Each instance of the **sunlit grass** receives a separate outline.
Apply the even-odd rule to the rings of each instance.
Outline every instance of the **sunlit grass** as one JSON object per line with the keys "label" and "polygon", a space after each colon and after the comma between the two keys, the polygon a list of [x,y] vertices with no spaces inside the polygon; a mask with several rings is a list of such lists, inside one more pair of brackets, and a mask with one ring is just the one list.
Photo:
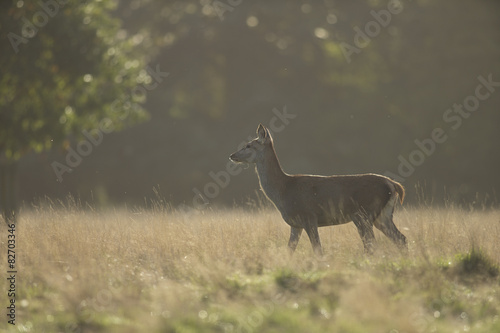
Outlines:
{"label": "sunlit grass", "polygon": [[[499,268],[500,258],[500,212],[496,210],[467,211],[457,208],[398,208],[394,222],[409,240],[409,252],[402,253],[377,230],[378,248],[373,256],[365,256],[360,238],[353,224],[319,229],[325,255],[323,259],[315,259],[307,236],[303,235],[295,254],[290,259],[286,246],[290,230],[275,210],[265,208],[186,212],[169,209],[138,210],[122,209],[99,212],[74,204],[61,209],[47,203],[37,208],[24,210],[17,228],[18,277],[17,286],[17,326],[6,325],[8,331],[55,332],[386,332],[500,332]],[[6,234],[2,231],[1,247],[6,248]],[[7,290],[6,279],[1,279],[0,288]],[[1,261],[6,262],[4,250]]]}

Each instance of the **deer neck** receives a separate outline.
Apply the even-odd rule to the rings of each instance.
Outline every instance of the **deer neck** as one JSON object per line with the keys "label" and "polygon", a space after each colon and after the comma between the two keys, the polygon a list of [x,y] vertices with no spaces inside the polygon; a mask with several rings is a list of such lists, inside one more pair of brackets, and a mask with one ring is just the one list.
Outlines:
{"label": "deer neck", "polygon": [[256,169],[259,179],[261,187],[267,196],[277,205],[278,205],[283,193],[288,176],[283,172],[273,146],[272,146],[264,152],[264,158],[256,163]]}

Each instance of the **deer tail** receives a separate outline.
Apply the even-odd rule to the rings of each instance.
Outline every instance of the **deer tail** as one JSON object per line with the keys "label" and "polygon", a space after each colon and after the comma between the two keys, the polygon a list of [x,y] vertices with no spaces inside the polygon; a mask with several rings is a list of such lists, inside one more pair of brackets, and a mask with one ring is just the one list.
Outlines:
{"label": "deer tail", "polygon": [[403,186],[399,183],[395,181],[392,180],[392,184],[394,185],[396,193],[398,194],[400,201],[401,205],[403,203],[405,195],[405,190]]}

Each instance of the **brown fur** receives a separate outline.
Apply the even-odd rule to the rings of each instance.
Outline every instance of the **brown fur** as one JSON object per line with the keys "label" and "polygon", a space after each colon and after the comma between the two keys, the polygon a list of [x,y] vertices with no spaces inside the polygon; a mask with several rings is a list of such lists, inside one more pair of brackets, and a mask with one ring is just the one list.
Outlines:
{"label": "brown fur", "polygon": [[268,130],[260,124],[257,131],[258,137],[249,143],[244,148],[230,156],[234,162],[255,163],[257,172],[262,190],[280,212],[285,222],[291,226],[289,245],[292,252],[295,250],[302,231],[305,230],[316,253],[321,255],[322,251],[317,227],[343,224],[353,221],[362,239],[366,251],[371,252],[374,240],[373,225],[400,246],[406,246],[406,237],[401,234],[392,221],[392,215],[397,195],[402,204],[405,193],[402,185],[384,176],[372,174],[334,176],[290,175],[283,172],[275,152],[272,138]]}

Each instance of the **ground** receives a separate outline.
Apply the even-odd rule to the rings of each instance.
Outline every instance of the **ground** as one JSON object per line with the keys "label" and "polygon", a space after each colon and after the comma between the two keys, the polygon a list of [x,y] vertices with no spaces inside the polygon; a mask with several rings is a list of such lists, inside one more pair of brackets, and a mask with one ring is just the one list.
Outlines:
{"label": "ground", "polygon": [[[398,207],[394,221],[409,240],[409,251],[402,254],[381,232],[376,232],[378,248],[373,255],[364,255],[362,244],[353,224],[320,228],[325,257],[316,259],[305,233],[296,252],[291,258],[286,247],[290,230],[275,210],[264,207],[196,212],[180,211],[159,205],[150,210],[124,208],[100,211],[74,204],[61,207],[49,202],[37,207],[23,209],[16,230],[16,326],[8,324],[5,315],[0,323],[0,331],[13,332],[323,332],[500,332],[500,278],[498,266],[500,259],[500,211],[492,209],[468,210],[460,208]],[[0,234],[2,272],[7,278],[7,230],[4,225]],[[6,296],[10,281],[2,277],[0,285],[4,310],[9,304]]]}

